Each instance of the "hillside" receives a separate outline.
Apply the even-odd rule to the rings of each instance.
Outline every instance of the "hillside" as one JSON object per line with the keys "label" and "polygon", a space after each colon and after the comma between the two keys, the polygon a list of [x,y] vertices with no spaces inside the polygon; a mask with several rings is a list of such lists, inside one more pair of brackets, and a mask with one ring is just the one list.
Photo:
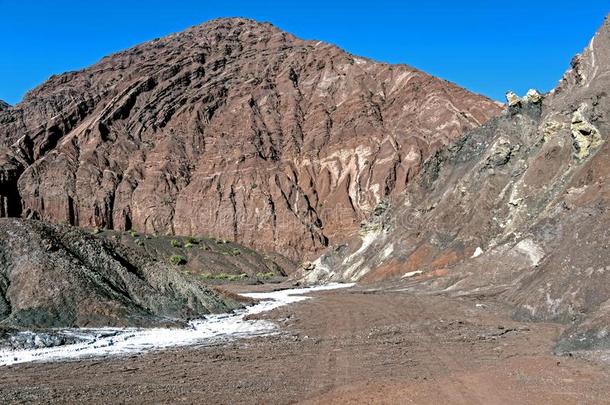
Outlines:
{"label": "hillside", "polygon": [[107,57],[87,69],[54,76],[31,92],[15,107],[0,113],[0,197],[3,201],[1,214],[77,225],[162,234],[206,235],[235,240],[255,249],[280,252],[298,261],[356,233],[359,225],[384,197],[400,195],[425,159],[465,131],[479,126],[501,111],[499,104],[405,65],[387,65],[351,55],[328,43],[301,40],[268,24],[240,18],[215,20]]}
{"label": "hillside", "polygon": [[557,321],[574,325],[560,338],[558,350],[610,348],[610,340],[605,332],[610,316],[610,233],[609,146],[606,139],[610,130],[610,101],[606,90],[610,87],[610,23],[608,19],[583,53],[577,56],[555,90],[545,97],[532,90],[523,99],[509,93],[510,108],[505,114],[466,134],[449,147],[437,151],[424,165],[421,175],[407,188],[403,199],[387,209],[382,209],[362,228],[360,237],[329,252],[310,267],[304,279],[312,281],[349,279],[367,281],[394,279],[409,280],[415,290],[422,289],[454,295],[497,296],[514,305],[515,317],[520,319]]}
{"label": "hillside", "polygon": [[184,326],[187,320],[211,313],[227,312],[242,305],[232,297],[228,297],[208,288],[194,278],[182,274],[181,268],[124,245],[73,227],[46,224],[38,221],[14,219],[0,219],[0,328],[100,327],[115,326]]}

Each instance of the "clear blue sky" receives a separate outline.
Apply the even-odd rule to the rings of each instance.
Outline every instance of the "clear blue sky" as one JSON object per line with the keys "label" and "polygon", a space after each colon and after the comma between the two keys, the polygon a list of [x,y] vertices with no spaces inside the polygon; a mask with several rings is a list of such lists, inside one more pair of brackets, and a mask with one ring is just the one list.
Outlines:
{"label": "clear blue sky", "polygon": [[302,1],[258,1],[226,0],[204,1],[185,0],[161,1],[156,0],[136,1],[0,0],[0,98],[12,104],[17,103],[27,91],[53,74],[79,69],[95,62],[103,56],[153,38],[162,36],[217,17],[242,16],[269,22],[302,38],[322,40],[336,44],[354,54],[392,63],[405,63],[501,101],[508,88],[523,94],[530,86],[545,91],[552,89],[567,67],[572,56],[584,48],[610,9],[608,1],[572,0],[541,1],[536,0],[440,1],[391,1],[387,0],[351,1],[312,0]]}

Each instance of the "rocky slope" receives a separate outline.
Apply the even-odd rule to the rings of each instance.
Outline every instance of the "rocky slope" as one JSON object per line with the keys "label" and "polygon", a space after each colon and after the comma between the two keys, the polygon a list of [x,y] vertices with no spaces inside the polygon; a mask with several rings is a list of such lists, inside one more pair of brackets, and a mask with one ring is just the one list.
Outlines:
{"label": "rocky slope", "polygon": [[6,110],[11,107],[10,106],[10,105],[2,100],[0,100],[0,111]]}
{"label": "rocky slope", "polygon": [[608,18],[584,52],[573,59],[571,66],[555,91],[543,97],[534,91],[522,98],[509,94],[509,112],[466,134],[449,147],[438,151],[425,163],[421,175],[407,187],[404,198],[389,208],[382,205],[361,230],[361,237],[346,245],[339,245],[309,267],[304,279],[311,281],[334,279],[378,280],[391,278],[407,280],[417,289],[455,294],[495,295],[515,305],[515,316],[520,319],[547,320],[570,323],[571,327],[558,342],[558,350],[610,348],[610,337],[607,326],[610,322],[610,146],[607,141],[610,127],[610,21]]}
{"label": "rocky slope", "polygon": [[207,283],[217,283],[236,282],[250,284],[285,279],[287,275],[293,274],[296,268],[296,264],[280,255],[271,253],[263,254],[229,240],[221,239],[148,234],[139,234],[133,231],[96,230],[91,230],[96,236],[105,238],[147,255],[158,261],[165,263],[170,263],[172,257],[178,257],[182,259],[178,265],[182,272],[196,277]]}
{"label": "rocky slope", "polygon": [[109,56],[87,69],[55,76],[27,94],[21,104],[0,113],[0,215],[41,219],[78,225],[186,235],[205,234],[236,240],[255,248],[278,251],[294,258],[316,251],[355,232],[382,198],[399,194],[418,171],[423,160],[466,130],[477,127],[502,110],[496,103],[404,65],[388,65],[352,56],[327,43],[300,40],[269,25],[243,19],[220,19]]}
{"label": "rocky slope", "polygon": [[149,256],[133,249],[74,227],[47,224],[38,221],[15,219],[0,219],[0,328],[96,327],[100,326],[150,326],[182,324],[185,320],[213,312],[225,312],[240,306],[234,299],[221,296],[194,279],[183,275],[175,266],[155,261]]}

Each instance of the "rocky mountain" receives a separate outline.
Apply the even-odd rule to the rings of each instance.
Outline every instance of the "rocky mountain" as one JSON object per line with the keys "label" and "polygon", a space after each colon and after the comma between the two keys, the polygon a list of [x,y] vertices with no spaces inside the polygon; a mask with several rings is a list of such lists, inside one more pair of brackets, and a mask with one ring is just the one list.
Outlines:
{"label": "rocky mountain", "polygon": [[15,219],[0,219],[0,328],[135,326],[169,326],[181,325],[188,319],[211,313],[226,312],[242,305],[234,299],[220,294],[208,288],[193,278],[183,275],[177,268],[164,261],[154,261],[152,257],[137,250],[74,227],[47,224],[38,221]]}
{"label": "rocky mountain", "polygon": [[236,240],[254,248],[277,251],[297,259],[356,233],[359,225],[384,198],[398,196],[419,170],[422,162],[466,130],[479,126],[501,111],[499,104],[404,65],[390,65],[356,57],[324,42],[300,40],[268,24],[239,19],[219,19],[112,55],[83,70],[55,76],[27,94],[22,102],[0,114],[0,215],[33,218],[76,225],[163,234],[209,235]]}
{"label": "rocky mountain", "polygon": [[2,100],[0,100],[0,111],[6,110],[6,109],[10,108],[10,105]]}
{"label": "rocky mountain", "polygon": [[407,188],[403,198],[388,208],[382,206],[361,229],[361,237],[345,245],[340,245],[307,267],[306,281],[403,279],[415,291],[440,292],[453,295],[480,295],[495,296],[514,305],[516,318],[563,322],[571,325],[558,342],[558,351],[610,347],[607,326],[610,322],[610,147],[607,141],[610,130],[610,18],[606,21],[584,52],[573,59],[570,68],[554,91],[544,96],[532,90],[523,99],[509,92],[509,110],[503,115],[457,139],[451,146],[438,150],[425,162],[422,172]]}

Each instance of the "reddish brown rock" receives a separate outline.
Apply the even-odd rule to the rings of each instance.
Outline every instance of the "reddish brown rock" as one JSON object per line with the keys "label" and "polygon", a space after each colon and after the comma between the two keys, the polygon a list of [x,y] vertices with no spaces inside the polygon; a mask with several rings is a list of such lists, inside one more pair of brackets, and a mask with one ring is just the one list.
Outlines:
{"label": "reddish brown rock", "polygon": [[428,156],[467,129],[479,126],[501,111],[499,104],[404,65],[390,65],[356,57],[324,42],[300,40],[271,26],[244,19],[221,19],[109,56],[87,69],[55,76],[29,93],[19,105],[0,113],[0,144],[11,151],[0,171],[6,174],[0,180],[11,214],[79,225],[178,234],[209,234],[234,239],[258,249],[275,250],[295,258],[314,252],[353,233],[383,197],[398,195]]}

